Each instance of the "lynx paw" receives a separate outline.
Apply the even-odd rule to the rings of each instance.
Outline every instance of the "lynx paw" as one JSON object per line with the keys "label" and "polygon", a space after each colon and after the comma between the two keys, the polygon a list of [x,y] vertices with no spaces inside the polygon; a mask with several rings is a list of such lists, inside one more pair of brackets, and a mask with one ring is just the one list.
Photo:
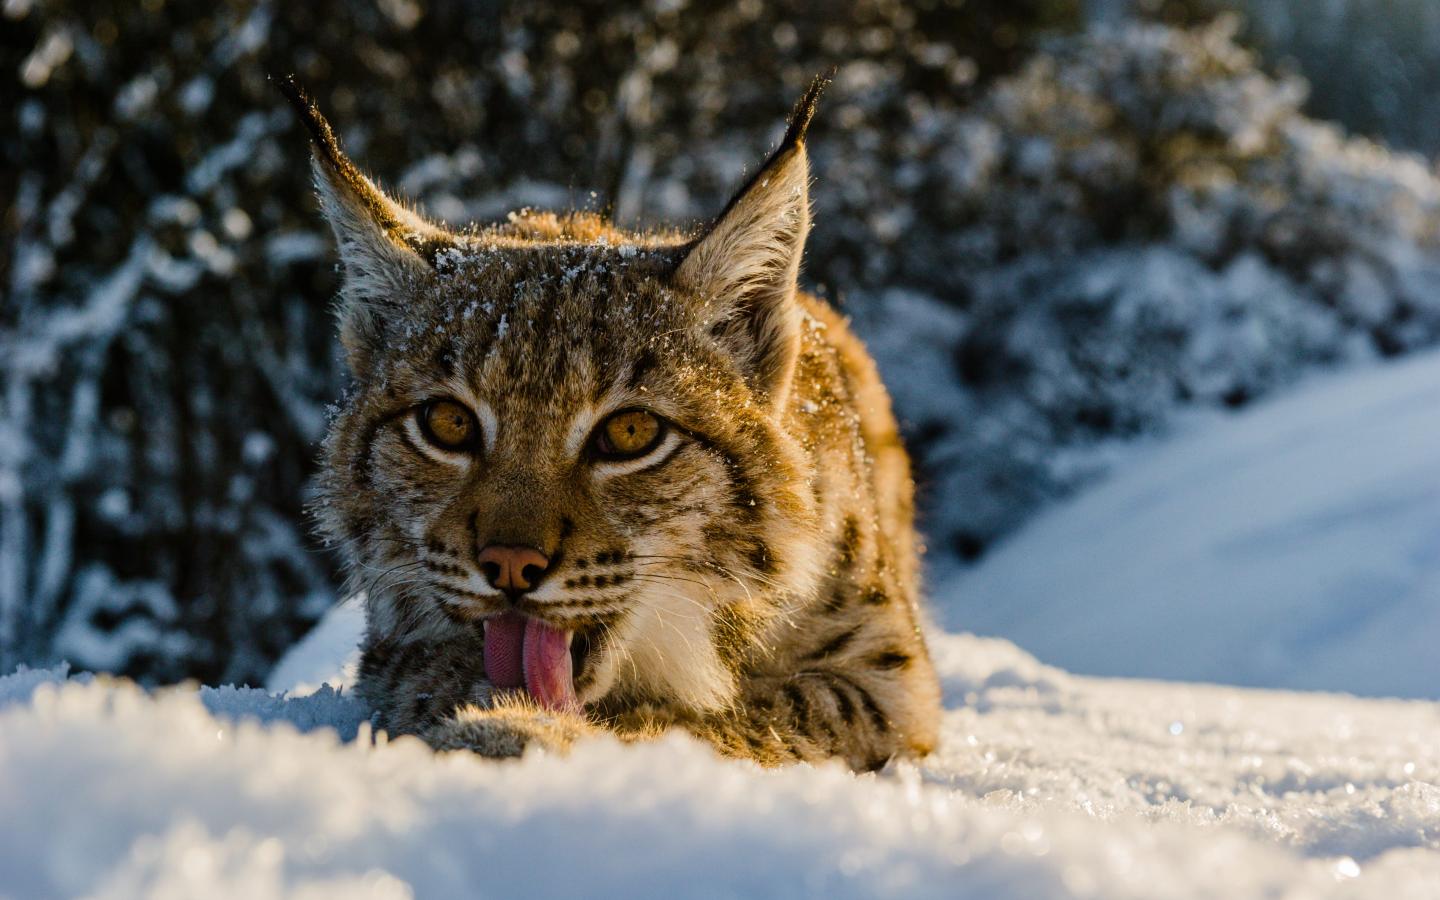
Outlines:
{"label": "lynx paw", "polygon": [[514,703],[484,709],[473,706],[461,707],[453,717],[435,725],[422,733],[421,737],[436,750],[468,750],[490,758],[520,757],[530,746],[565,755],[577,739],[596,732],[595,728],[580,715],[548,711],[527,703]]}

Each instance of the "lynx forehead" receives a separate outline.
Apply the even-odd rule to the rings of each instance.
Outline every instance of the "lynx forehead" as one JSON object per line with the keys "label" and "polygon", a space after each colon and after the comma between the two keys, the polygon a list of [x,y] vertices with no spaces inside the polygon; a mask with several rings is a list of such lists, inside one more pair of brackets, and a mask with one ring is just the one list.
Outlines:
{"label": "lynx forehead", "polygon": [[839,316],[795,287],[810,221],[805,136],[821,83],[804,96],[778,149],[703,234],[628,233],[591,214],[519,213],[499,225],[444,230],[383,194],[346,158],[329,126],[293,80],[281,85],[314,138],[316,183],[343,262],[339,334],[356,381],[326,439],[316,512],[343,550],[354,588],[365,595],[367,627],[359,686],[393,731],[420,733],[435,746],[508,756],[535,742],[555,746],[600,728],[633,740],[678,726],[726,752],[770,763],[839,755],[858,768],[928,751],[934,742],[939,695],[919,628],[909,468],[875,368]]}

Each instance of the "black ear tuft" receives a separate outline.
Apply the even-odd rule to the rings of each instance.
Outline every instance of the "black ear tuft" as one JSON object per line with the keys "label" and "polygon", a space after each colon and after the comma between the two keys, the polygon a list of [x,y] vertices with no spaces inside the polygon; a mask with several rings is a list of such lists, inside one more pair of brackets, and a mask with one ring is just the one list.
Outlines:
{"label": "black ear tuft", "polygon": [[808,193],[809,169],[804,140],[820,94],[828,81],[824,77],[815,79],[795,107],[784,138],[765,163],[733,197],[713,223],[690,245],[675,274],[678,282],[704,297],[714,318],[711,332],[736,360],[744,374],[759,391],[768,395],[775,409],[783,409],[799,353],[801,312],[794,296],[810,220]]}
{"label": "black ear tuft", "polygon": [[[725,218],[739,200],[754,190],[759,183],[782,166],[784,160],[796,150],[802,150],[809,126],[815,114],[820,96],[832,80],[834,72],[833,67],[829,72],[816,76],[793,108],[785,134],[779,144],[759,168],[733,195],[710,228]],[[803,153],[793,155],[804,157]],[[808,178],[808,162],[806,170]]]}
{"label": "black ear tuft", "polygon": [[279,90],[288,101],[302,123],[309,132],[317,151],[329,165],[338,170],[354,167],[343,153],[331,127],[309,94],[292,73],[280,77],[277,83]]}
{"label": "black ear tuft", "polygon": [[331,178],[343,185],[379,227],[388,232],[399,234],[408,231],[407,237],[418,253],[422,248],[415,234],[414,223],[402,221],[393,202],[383,196],[359,170],[343,151],[331,126],[309,94],[292,73],[278,78],[278,88],[288,101],[311,136],[317,158],[323,165]]}
{"label": "black ear tuft", "polygon": [[796,103],[791,115],[787,131],[777,151],[778,153],[796,144],[803,142],[816,110],[820,96],[833,79],[835,70],[833,66],[827,73],[815,77],[806,91]]}
{"label": "black ear tuft", "polygon": [[372,356],[387,345],[387,327],[398,318],[415,288],[433,276],[436,255],[454,244],[454,237],[387,196],[357,168],[343,151],[332,129],[306,91],[291,74],[277,79],[278,87],[309,132],[314,148],[312,165],[323,212],[334,233],[344,276],[340,294],[341,339],[348,351],[352,369],[358,373],[366,369]]}

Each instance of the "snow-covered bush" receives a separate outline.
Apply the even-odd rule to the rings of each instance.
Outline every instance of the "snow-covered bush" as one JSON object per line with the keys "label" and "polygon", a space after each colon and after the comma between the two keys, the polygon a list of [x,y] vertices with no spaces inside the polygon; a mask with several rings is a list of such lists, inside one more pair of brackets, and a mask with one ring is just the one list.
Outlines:
{"label": "snow-covered bush", "polygon": [[[965,554],[1014,526],[1039,503],[1071,488],[1104,465],[1107,438],[1154,431],[1181,405],[1239,406],[1315,366],[1400,353],[1434,341],[1440,332],[1440,184],[1420,159],[1399,155],[1301,116],[1303,84],[1265,75],[1232,39],[1234,22],[1184,32],[1155,24],[1100,28],[1037,55],[1018,74],[998,81],[967,115],[937,118],[915,156],[925,162],[911,208],[953,227],[928,232],[931,244],[903,253],[892,282],[933,299],[895,302],[881,292],[856,304],[918,439],[932,503],[932,532]],[[933,321],[949,308],[950,325],[938,330]]]}
{"label": "snow-covered bush", "polygon": [[1353,131],[1384,138],[1391,145],[1432,154],[1440,150],[1440,5],[1430,0],[1160,0],[1092,0],[1087,12],[1101,21],[1137,14],[1176,24],[1198,25],[1228,11],[1243,16],[1242,40],[1274,65],[1298,70],[1313,86],[1304,110],[1314,117],[1340,122]]}

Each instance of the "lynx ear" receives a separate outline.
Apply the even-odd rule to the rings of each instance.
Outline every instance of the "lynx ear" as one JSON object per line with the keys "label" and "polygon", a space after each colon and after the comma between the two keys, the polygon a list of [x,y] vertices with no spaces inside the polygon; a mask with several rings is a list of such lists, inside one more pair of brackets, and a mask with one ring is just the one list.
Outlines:
{"label": "lynx ear", "polygon": [[384,342],[386,321],[393,321],[415,288],[432,274],[435,253],[452,243],[448,234],[386,196],[344,154],[329,124],[293,76],[285,76],[278,85],[309,132],[314,144],[313,168],[323,211],[336,237],[344,278],[341,290],[341,340],[357,373],[363,369],[370,353]]}
{"label": "lynx ear", "polygon": [[810,219],[808,192],[809,171],[804,139],[825,80],[817,78],[796,106],[784,139],[754,177],[738,192],[710,228],[688,250],[675,275],[680,284],[709,300],[716,315],[712,330],[721,343],[735,355],[751,384],[770,397],[774,409],[782,408],[787,397],[800,343],[800,312],[794,295]]}

